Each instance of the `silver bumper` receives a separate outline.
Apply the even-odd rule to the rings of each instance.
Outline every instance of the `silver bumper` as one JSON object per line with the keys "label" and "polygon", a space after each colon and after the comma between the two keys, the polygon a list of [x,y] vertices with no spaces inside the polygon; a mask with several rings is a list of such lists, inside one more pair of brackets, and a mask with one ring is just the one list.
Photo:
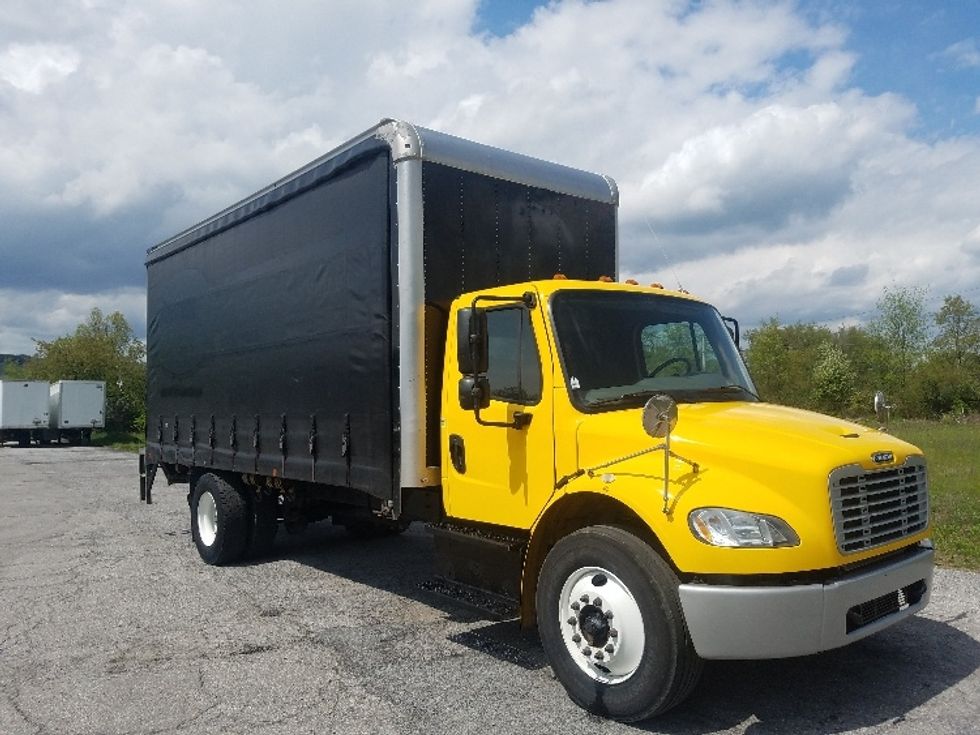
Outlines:
{"label": "silver bumper", "polygon": [[[860,571],[826,584],[759,587],[683,584],[679,588],[680,599],[694,646],[701,657],[708,659],[763,659],[805,655],[840,647],[870,635],[921,610],[927,603],[931,593],[933,572],[933,549],[924,544],[917,553],[895,562]],[[926,586],[918,597],[920,581]]]}

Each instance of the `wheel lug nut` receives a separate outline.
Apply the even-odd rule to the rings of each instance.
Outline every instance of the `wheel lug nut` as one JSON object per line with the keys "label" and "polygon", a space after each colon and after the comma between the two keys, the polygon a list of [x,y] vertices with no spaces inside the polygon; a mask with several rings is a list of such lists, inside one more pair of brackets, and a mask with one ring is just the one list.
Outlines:
{"label": "wheel lug nut", "polygon": [[567,619],[568,624],[574,626],[577,622],[577,618],[574,616],[572,616]]}
{"label": "wheel lug nut", "polygon": [[589,598],[587,594],[583,594],[580,598],[580,602],[587,604],[589,603]]}
{"label": "wheel lug nut", "polygon": [[611,644],[607,644],[604,649],[607,653],[613,653],[615,649],[615,647]]}
{"label": "wheel lug nut", "polygon": [[579,602],[575,601],[577,602],[572,602],[570,608],[574,611],[578,611],[580,610],[580,606]]}
{"label": "wheel lug nut", "polygon": [[614,628],[610,629],[609,634],[611,638],[617,638],[619,634],[617,629]]}
{"label": "wheel lug nut", "polygon": [[572,641],[575,643],[579,643],[581,640],[581,636],[575,633],[572,637]]}
{"label": "wheel lug nut", "polygon": [[604,659],[604,655],[602,651],[599,651],[595,652],[594,657],[596,660],[600,661]]}
{"label": "wheel lug nut", "polygon": [[601,608],[603,604],[601,598],[597,597],[593,599],[593,605],[597,607]]}
{"label": "wheel lug nut", "polygon": [[592,651],[587,645],[586,647],[582,649],[582,653],[586,656],[591,656],[592,652]]}
{"label": "wheel lug nut", "polygon": [[611,620],[614,616],[613,611],[608,609],[605,613],[605,618]]}

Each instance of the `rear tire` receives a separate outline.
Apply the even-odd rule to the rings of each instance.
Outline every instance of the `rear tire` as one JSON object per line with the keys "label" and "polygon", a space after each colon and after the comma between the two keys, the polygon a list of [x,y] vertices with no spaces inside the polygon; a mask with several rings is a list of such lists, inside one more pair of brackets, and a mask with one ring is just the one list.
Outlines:
{"label": "rear tire", "polygon": [[700,676],[702,665],[688,634],[678,596],[678,580],[664,560],[650,546],[622,528],[597,526],[582,529],[558,541],[547,556],[540,572],[536,601],[538,630],[544,649],[556,676],[572,700],[590,712],[625,722],[640,721],[668,711],[689,695]]}
{"label": "rear tire", "polygon": [[205,562],[214,565],[225,565],[238,560],[245,550],[248,532],[248,508],[242,491],[227,480],[212,473],[201,475],[195,484],[191,505],[191,519],[192,535],[200,555]]}

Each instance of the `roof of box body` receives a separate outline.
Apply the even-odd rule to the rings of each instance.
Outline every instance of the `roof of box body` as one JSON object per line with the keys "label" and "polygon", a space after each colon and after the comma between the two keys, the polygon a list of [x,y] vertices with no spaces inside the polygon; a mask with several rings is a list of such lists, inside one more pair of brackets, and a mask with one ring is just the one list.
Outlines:
{"label": "roof of box body", "polygon": [[386,119],[360,135],[237,203],[149,249],[146,260],[147,265],[192,245],[272,207],[321,182],[367,152],[384,147],[390,148],[393,162],[415,159],[434,162],[504,180],[614,205],[618,204],[618,187],[611,178],[478,143],[392,119]]}

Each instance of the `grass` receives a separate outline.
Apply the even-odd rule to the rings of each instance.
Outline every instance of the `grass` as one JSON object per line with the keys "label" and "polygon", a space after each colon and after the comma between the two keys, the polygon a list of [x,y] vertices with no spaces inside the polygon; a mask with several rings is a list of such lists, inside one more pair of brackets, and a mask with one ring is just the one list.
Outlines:
{"label": "grass", "polygon": [[111,430],[107,431],[96,431],[92,433],[91,445],[96,446],[106,447],[119,450],[136,453],[145,445],[145,439],[142,434],[116,430]]}
{"label": "grass", "polygon": [[921,448],[927,457],[931,502],[931,521],[938,562],[942,565],[980,571],[980,422],[951,423],[920,420],[907,420],[890,423],[888,432]]}

